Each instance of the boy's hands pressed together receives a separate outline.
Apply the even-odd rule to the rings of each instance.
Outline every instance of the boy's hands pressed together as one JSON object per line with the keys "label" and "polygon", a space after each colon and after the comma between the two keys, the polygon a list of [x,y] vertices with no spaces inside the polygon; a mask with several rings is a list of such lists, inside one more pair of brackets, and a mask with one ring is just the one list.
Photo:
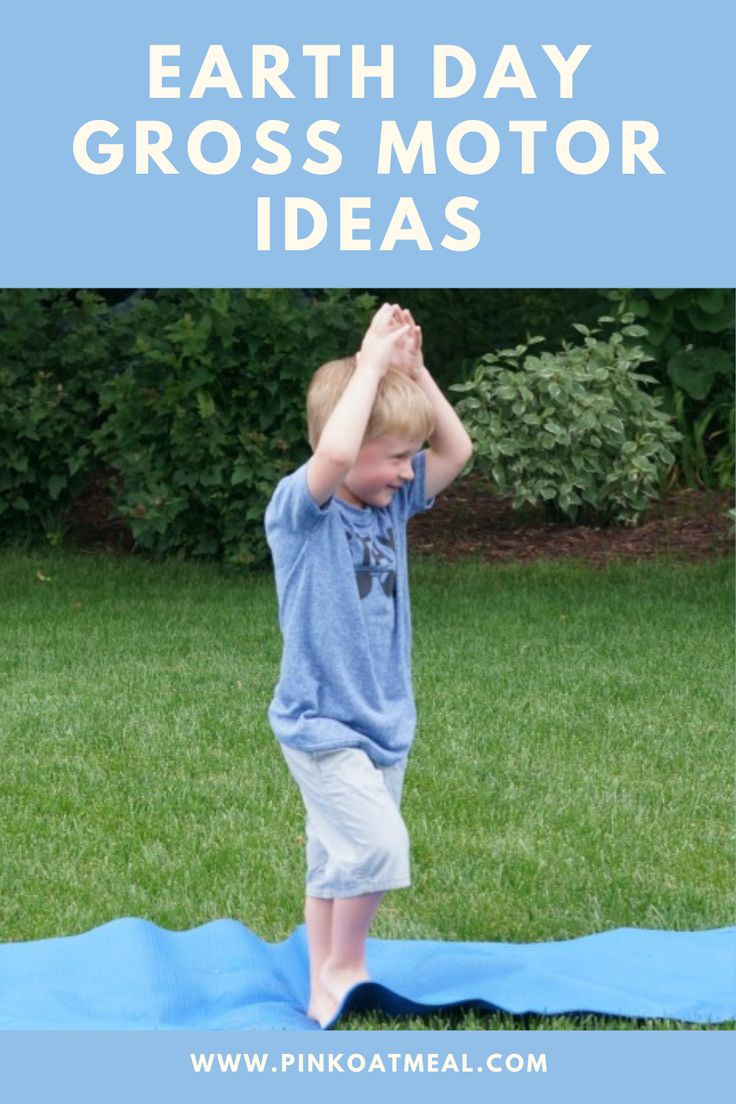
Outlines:
{"label": "boy's hands pressed together", "polygon": [[412,326],[412,321],[402,318],[403,312],[395,305],[384,303],[375,313],[364,336],[360,350],[355,357],[358,366],[368,362],[377,370],[382,378],[391,366],[395,365],[399,347],[407,338]]}
{"label": "boy's hands pressed together", "polygon": [[415,323],[410,311],[396,306],[394,310],[394,319],[396,323],[409,327],[401,338],[397,340],[391,366],[406,373],[411,378],[416,380],[423,365],[422,340],[421,328]]}

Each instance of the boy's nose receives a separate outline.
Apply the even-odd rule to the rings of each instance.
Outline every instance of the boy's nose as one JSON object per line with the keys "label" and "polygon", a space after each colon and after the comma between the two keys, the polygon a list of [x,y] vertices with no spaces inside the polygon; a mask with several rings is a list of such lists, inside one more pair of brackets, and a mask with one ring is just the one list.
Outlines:
{"label": "boy's nose", "polygon": [[400,473],[402,480],[407,481],[413,480],[414,476],[414,472],[410,461],[402,468],[401,473]]}

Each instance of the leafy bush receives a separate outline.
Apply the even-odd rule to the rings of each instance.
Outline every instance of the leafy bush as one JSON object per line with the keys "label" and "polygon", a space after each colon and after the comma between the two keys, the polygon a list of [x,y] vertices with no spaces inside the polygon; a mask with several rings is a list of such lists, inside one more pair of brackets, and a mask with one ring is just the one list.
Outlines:
{"label": "leafy bush", "polygon": [[0,291],[0,528],[4,536],[42,534],[57,542],[62,534],[65,514],[95,461],[90,438],[97,420],[97,391],[108,360],[109,330],[105,323],[106,303],[92,292],[30,289],[4,289]]}
{"label": "leafy bush", "polygon": [[633,313],[648,329],[641,346],[656,360],[663,410],[672,414],[681,437],[676,453],[676,463],[670,475],[670,482],[733,490],[736,435],[734,428],[734,294],[732,289],[615,289],[603,294],[616,305],[617,313]]}
{"label": "leafy bush", "polygon": [[[631,324],[633,316],[627,315],[622,329],[611,331],[606,341],[597,336],[602,331],[575,324],[585,341],[581,346],[563,342],[560,352],[531,355],[528,348],[545,340],[540,337],[529,338],[527,344],[482,356],[472,379],[451,389],[466,393],[457,408],[475,442],[475,462],[493,477],[501,494],[514,494],[514,505],[544,503],[549,515],[557,520],[581,521],[593,516],[603,522],[635,523],[649,500],[658,493],[662,470],[674,460],[669,448],[680,436],[658,406],[660,402],[640,385],[657,382],[635,370],[650,358],[637,345],[627,345],[624,339],[644,337],[645,328]],[[611,317],[602,317],[601,324],[614,322]]]}
{"label": "leafy bush", "polygon": [[320,299],[309,299],[292,289],[196,289],[159,292],[155,299],[139,299],[119,319],[118,341],[128,352],[126,365],[102,389],[101,404],[105,420],[95,439],[101,456],[118,473],[113,488],[116,512],[127,520],[138,545],[153,552],[215,557],[243,565],[260,565],[267,557],[262,521],[265,507],[278,479],[308,455],[304,415],[305,387],[314,369],[323,361],[356,349],[374,303],[370,296],[352,297],[345,291],[326,292]]}

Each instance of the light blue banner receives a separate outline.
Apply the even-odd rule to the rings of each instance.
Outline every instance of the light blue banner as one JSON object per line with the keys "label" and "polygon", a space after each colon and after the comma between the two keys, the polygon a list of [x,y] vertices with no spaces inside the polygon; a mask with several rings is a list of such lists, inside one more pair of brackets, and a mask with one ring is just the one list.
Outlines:
{"label": "light blue banner", "polygon": [[126,1104],[171,1099],[180,1104],[254,1101],[291,1102],[296,1099],[373,1104],[377,1097],[389,1104],[416,1095],[428,1104],[455,1099],[470,1104],[501,1100],[508,1104],[615,1104],[662,1100],[675,1104],[723,1098],[732,1079],[733,1034],[728,1032],[647,1032],[625,1031],[583,1032],[337,1032],[324,1033],[316,1042],[311,1034],[297,1032],[197,1033],[6,1033],[0,1036],[0,1081],[4,1099],[34,1103],[61,1098],[74,1100],[76,1104]]}
{"label": "light blue banner", "polygon": [[[134,0],[112,7],[88,0],[60,4],[30,0],[5,6],[2,17],[3,213],[0,283],[15,286],[727,286],[734,281],[732,90],[726,80],[732,68],[734,5],[721,0],[676,7],[633,0],[594,5],[587,0],[463,0],[441,5],[386,2],[352,6],[335,0],[183,3]],[[405,147],[422,120],[423,151],[405,174],[384,133],[388,174],[378,173],[382,124],[392,124]],[[285,248],[288,208],[302,242],[316,226],[313,248]],[[342,159],[337,172],[305,172],[307,158],[323,166],[330,156]],[[361,67],[383,64],[384,80],[367,75],[361,99]],[[267,164],[291,162],[286,172],[255,172],[258,159]],[[114,134],[79,129],[103,119]],[[144,157],[143,138],[161,147],[159,155]],[[393,46],[392,65],[379,51]],[[151,66],[150,45],[162,47]]]}

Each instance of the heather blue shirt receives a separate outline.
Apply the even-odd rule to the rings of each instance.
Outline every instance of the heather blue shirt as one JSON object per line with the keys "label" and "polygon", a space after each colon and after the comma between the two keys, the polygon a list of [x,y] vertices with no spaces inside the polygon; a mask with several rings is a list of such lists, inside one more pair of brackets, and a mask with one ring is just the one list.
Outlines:
{"label": "heather blue shirt", "polygon": [[273,556],[283,648],[280,677],[269,710],[269,721],[278,741],[306,751],[361,747],[377,765],[391,765],[405,758],[414,736],[416,717],[411,678],[411,633],[406,548],[406,523],[412,515],[433,505],[424,495],[425,450],[413,456],[414,480],[401,486],[387,507],[354,507],[335,495],[319,508],[308,491],[305,464],[279,482],[265,513],[266,536]]}

